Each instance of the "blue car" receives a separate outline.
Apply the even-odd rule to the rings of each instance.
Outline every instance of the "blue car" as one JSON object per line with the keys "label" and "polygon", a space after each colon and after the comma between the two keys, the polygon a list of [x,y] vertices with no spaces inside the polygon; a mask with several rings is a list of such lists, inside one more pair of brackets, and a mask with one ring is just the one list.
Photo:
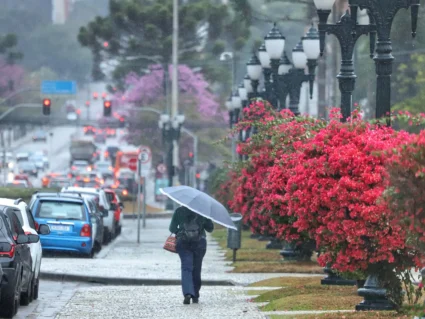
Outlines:
{"label": "blue car", "polygon": [[87,206],[83,198],[78,196],[59,193],[36,193],[31,200],[30,207],[37,224],[47,224],[50,228],[50,235],[40,235],[40,239],[43,251],[62,252],[75,253],[82,254],[87,257],[92,258],[94,253],[95,241],[92,220]]}

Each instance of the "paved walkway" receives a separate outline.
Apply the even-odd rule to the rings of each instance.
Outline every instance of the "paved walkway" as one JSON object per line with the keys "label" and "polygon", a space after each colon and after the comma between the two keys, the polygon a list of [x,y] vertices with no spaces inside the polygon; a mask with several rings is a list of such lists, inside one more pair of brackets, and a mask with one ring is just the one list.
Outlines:
{"label": "paved walkway", "polygon": [[[104,248],[94,259],[72,258],[44,258],[41,267],[41,272],[49,274],[86,276],[122,279],[128,279],[131,285],[131,280],[158,280],[157,284],[161,284],[160,281],[180,281],[180,261],[178,255],[165,251],[162,247],[169,233],[167,228],[171,219],[147,219],[146,224],[146,229],[141,228],[140,244],[137,244],[137,220],[124,220],[122,234],[112,243]],[[245,285],[269,278],[285,276],[307,276],[303,274],[247,274],[229,273],[232,269],[224,259],[224,252],[211,237],[209,237],[207,252],[204,260],[202,278],[214,285],[213,281],[230,281],[236,284]]]}

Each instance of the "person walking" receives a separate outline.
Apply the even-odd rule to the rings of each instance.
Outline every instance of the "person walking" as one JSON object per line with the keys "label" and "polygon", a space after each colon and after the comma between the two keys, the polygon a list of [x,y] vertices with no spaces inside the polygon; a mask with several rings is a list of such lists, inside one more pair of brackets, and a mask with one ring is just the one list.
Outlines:
{"label": "person walking", "polygon": [[183,206],[176,209],[173,215],[169,228],[170,232],[176,235],[176,249],[181,261],[181,276],[182,290],[184,297],[183,304],[190,304],[190,299],[194,303],[199,303],[199,293],[201,286],[201,272],[203,259],[205,255],[207,246],[206,235],[205,231],[212,232],[215,226],[212,221]]}

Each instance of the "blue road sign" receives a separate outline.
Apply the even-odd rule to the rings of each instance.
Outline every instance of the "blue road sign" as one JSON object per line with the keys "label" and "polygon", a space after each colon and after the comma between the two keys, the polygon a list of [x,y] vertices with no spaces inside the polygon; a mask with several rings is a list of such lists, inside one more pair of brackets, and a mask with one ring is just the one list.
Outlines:
{"label": "blue road sign", "polygon": [[44,94],[58,94],[71,95],[75,95],[77,91],[77,86],[75,81],[43,81],[41,85],[41,93]]}

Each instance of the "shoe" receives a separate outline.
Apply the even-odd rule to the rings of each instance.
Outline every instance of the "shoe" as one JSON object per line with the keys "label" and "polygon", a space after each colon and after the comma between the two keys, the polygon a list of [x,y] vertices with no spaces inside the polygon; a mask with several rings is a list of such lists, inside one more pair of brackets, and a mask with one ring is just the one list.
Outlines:
{"label": "shoe", "polygon": [[199,298],[195,297],[192,297],[192,303],[197,303],[195,304],[199,303]]}
{"label": "shoe", "polygon": [[184,299],[183,304],[190,304],[191,295],[185,295]]}

